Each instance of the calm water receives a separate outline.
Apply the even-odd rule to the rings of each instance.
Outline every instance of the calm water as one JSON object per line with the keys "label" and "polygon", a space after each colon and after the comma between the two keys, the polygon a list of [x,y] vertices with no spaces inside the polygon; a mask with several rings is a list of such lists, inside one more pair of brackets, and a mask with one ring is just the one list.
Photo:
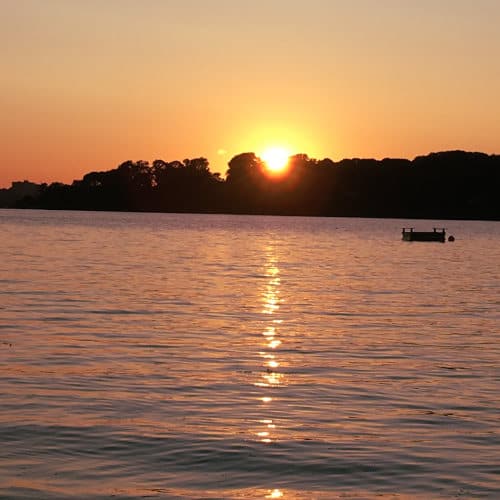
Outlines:
{"label": "calm water", "polygon": [[[400,241],[400,228],[410,221],[155,214],[86,213],[0,210],[0,498],[84,499],[89,498],[280,498],[287,499],[374,498],[500,498],[500,222],[445,222],[456,243],[409,243]],[[415,220],[410,224],[425,230],[439,223]]]}

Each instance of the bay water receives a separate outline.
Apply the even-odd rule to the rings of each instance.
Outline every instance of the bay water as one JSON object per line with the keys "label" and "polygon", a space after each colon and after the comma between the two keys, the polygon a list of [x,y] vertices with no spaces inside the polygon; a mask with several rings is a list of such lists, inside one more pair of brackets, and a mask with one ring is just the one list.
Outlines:
{"label": "bay water", "polygon": [[[500,498],[500,222],[434,221],[210,215],[0,210],[0,499],[146,498],[202,499],[457,498]],[[456,239],[454,243],[401,242],[402,225],[424,230],[443,225]]]}

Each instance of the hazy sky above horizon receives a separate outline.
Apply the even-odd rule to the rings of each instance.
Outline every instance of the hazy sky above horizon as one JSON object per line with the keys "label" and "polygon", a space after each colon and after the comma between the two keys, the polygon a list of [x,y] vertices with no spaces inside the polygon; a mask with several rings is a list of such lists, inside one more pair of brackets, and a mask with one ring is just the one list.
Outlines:
{"label": "hazy sky above horizon", "polygon": [[283,145],[293,153],[306,153],[315,158],[374,157],[412,157],[432,151],[461,149],[500,154],[500,0],[135,0],[0,0],[0,101],[1,187],[15,180],[69,182],[89,171],[112,169],[125,160],[170,160],[206,156],[213,171],[225,172],[230,157],[250,150],[259,154],[268,146]]}

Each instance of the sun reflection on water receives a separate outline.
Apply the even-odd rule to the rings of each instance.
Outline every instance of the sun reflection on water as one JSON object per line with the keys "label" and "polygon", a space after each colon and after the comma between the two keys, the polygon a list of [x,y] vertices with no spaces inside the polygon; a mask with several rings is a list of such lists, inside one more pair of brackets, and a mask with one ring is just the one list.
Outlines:
{"label": "sun reflection on water", "polygon": [[[275,317],[278,312],[282,301],[280,294],[281,277],[274,246],[269,245],[265,250],[266,258],[264,265],[264,271],[267,279],[262,292],[262,314],[274,317],[266,319],[262,334],[262,346],[258,354],[262,360],[262,371],[254,385],[263,391],[263,395],[259,397],[264,413],[269,413],[273,399],[270,392],[284,383],[284,374],[278,371],[281,364],[279,358],[279,347],[283,344],[279,337],[279,330],[282,320]],[[276,423],[269,415],[259,421],[259,427],[255,434],[258,440],[266,444],[276,441],[275,431]],[[270,491],[268,498],[280,498],[282,494],[279,489]]]}
{"label": "sun reflection on water", "polygon": [[284,497],[284,493],[279,489],[272,489],[274,490],[270,490],[268,494],[264,497],[267,499],[271,499],[282,498]]}

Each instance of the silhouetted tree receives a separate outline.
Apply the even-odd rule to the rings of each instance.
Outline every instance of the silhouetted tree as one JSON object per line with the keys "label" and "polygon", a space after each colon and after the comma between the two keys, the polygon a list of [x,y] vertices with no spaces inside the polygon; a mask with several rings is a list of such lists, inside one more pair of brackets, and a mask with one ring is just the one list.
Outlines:
{"label": "silhouetted tree", "polygon": [[167,162],[159,159],[150,164],[144,161],[126,161],[113,170],[90,172],[70,185],[55,182],[49,185],[36,185],[27,181],[13,184],[12,188],[0,190],[0,205],[57,209],[110,210],[249,213],[302,215],[428,218],[476,218],[500,220],[500,156],[460,151],[447,151],[417,157],[413,160],[386,158],[382,160],[352,158],[336,162],[326,158],[321,160],[311,159],[305,153],[290,157],[288,173],[281,176],[270,176],[262,160],[253,153],[241,153],[229,161],[226,181],[211,172],[206,157]]}

